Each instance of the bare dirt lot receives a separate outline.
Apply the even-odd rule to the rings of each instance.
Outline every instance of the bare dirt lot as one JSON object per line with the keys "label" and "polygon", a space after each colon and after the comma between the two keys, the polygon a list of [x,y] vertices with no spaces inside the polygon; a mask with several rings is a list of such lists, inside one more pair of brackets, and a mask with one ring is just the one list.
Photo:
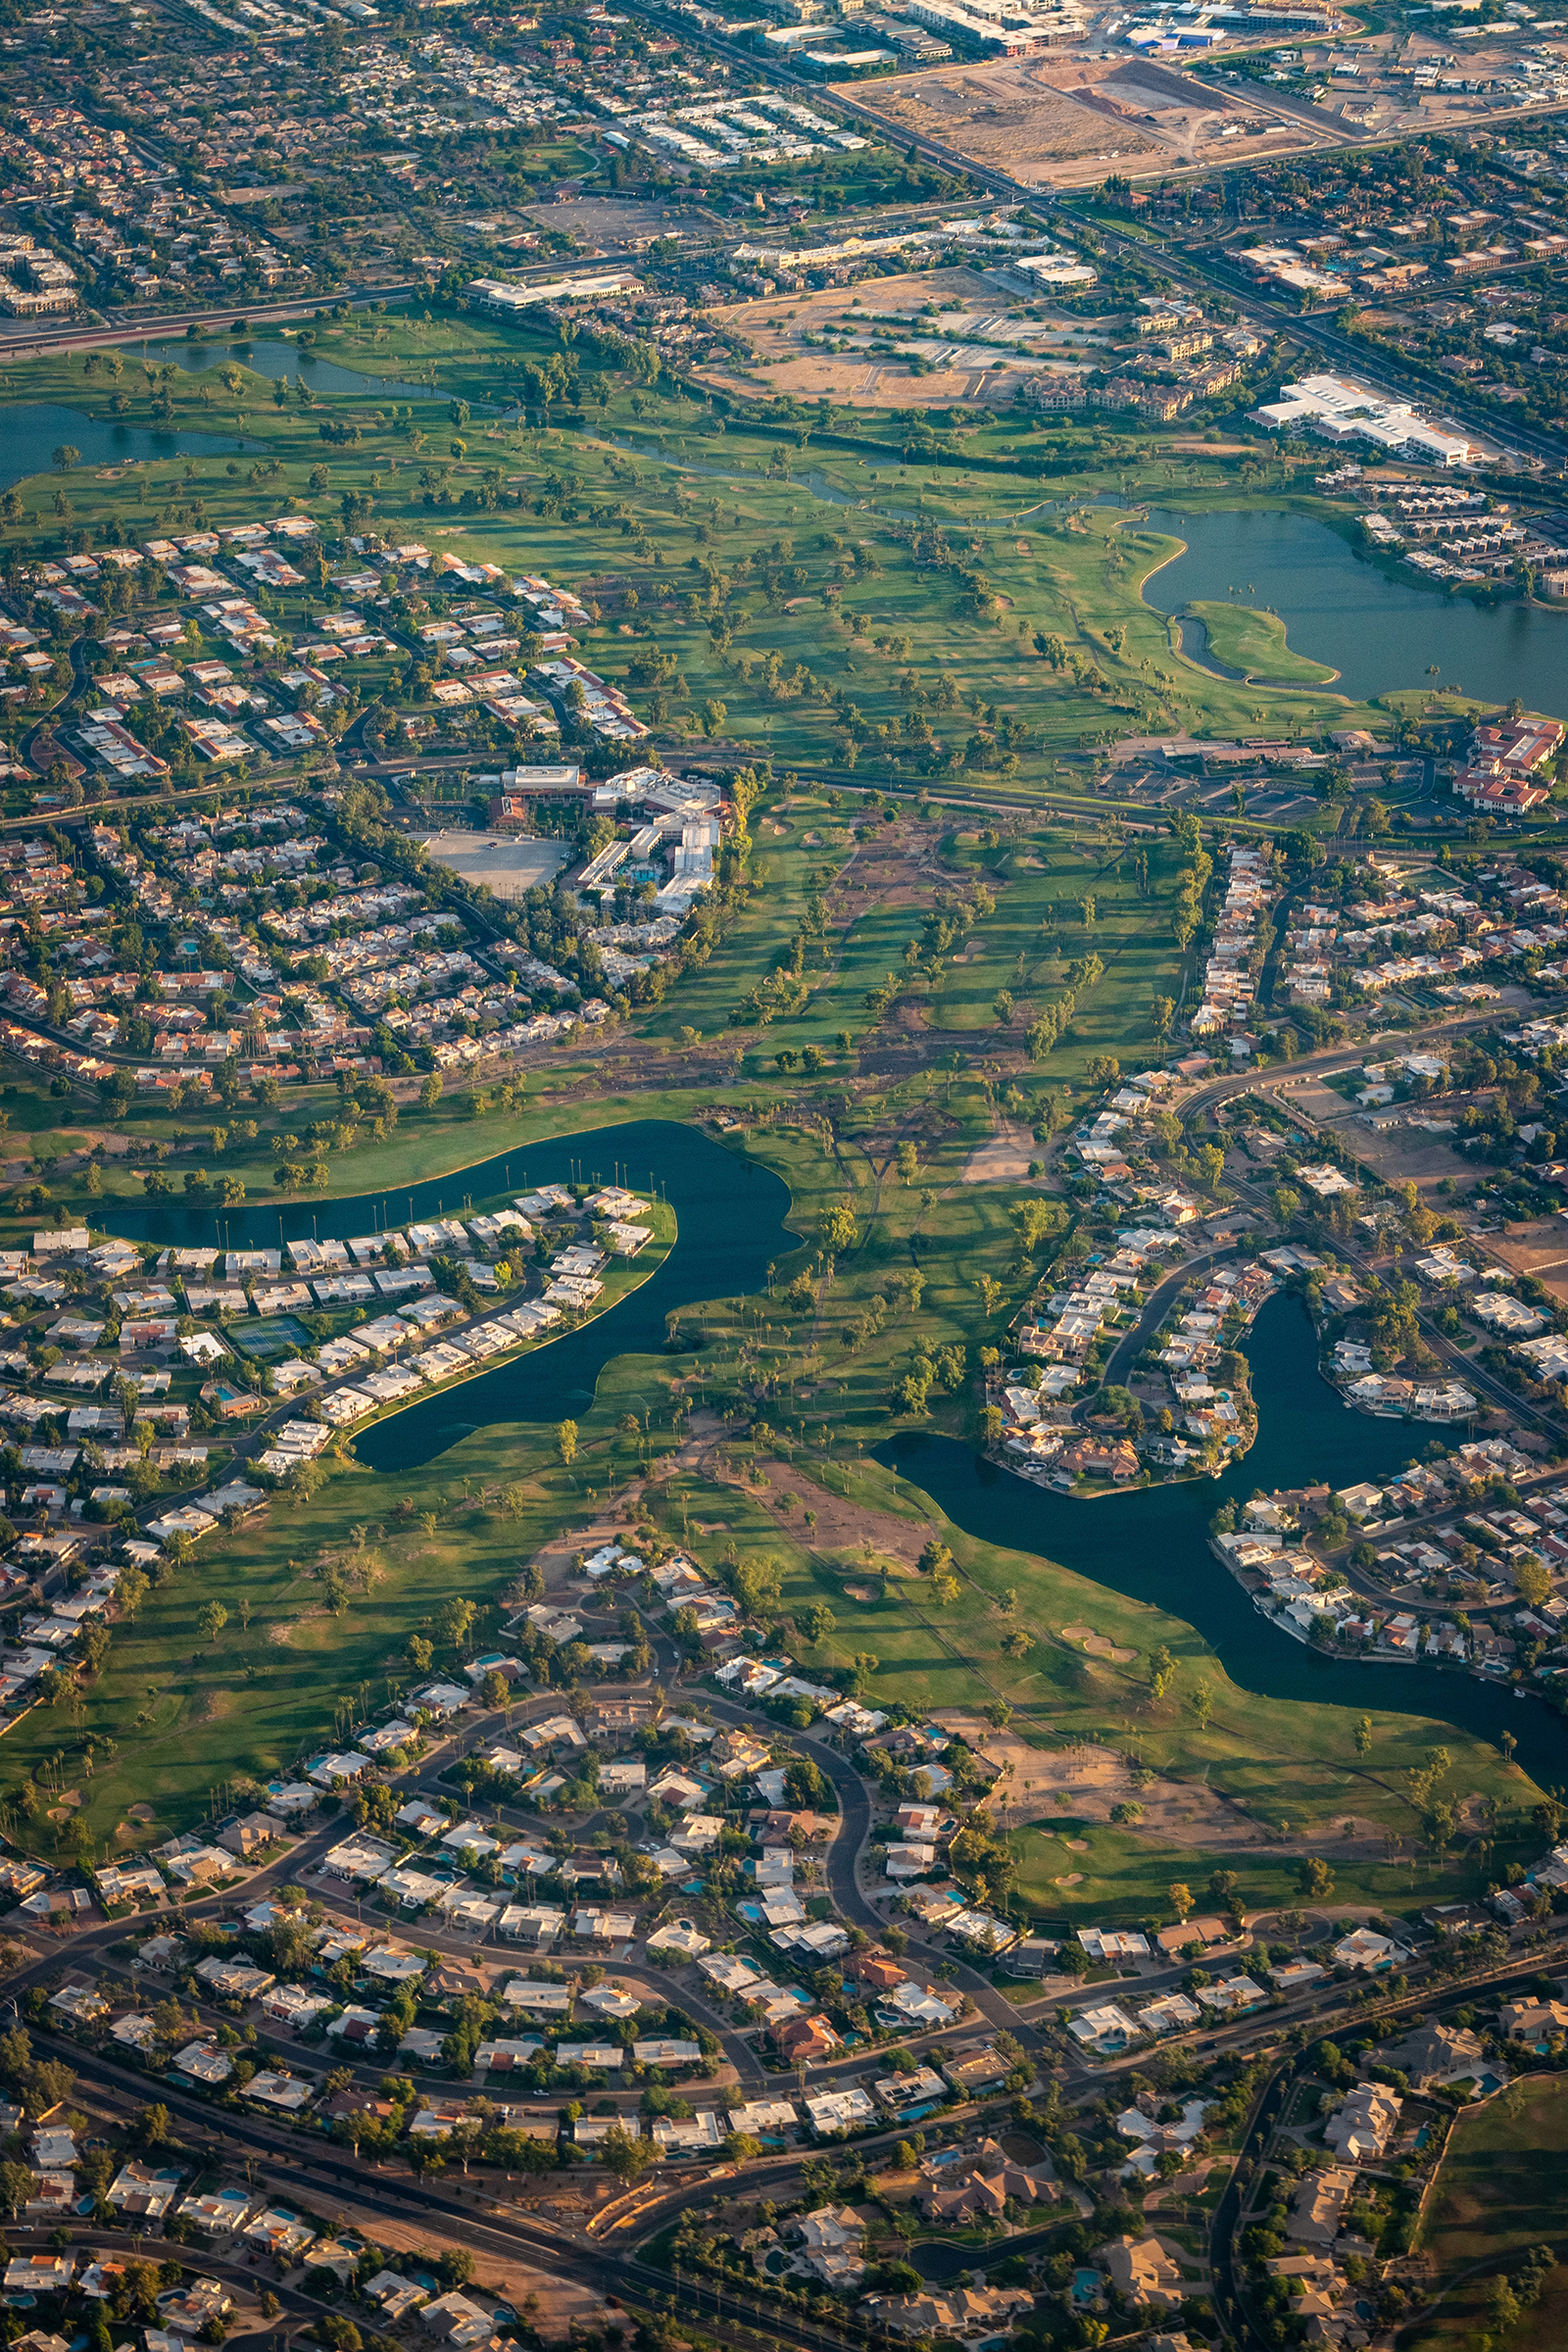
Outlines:
{"label": "bare dirt lot", "polygon": [[961,1175],[963,1183],[993,1183],[1027,1184],[1032,1181],[1043,1190],[1046,1179],[1030,1179],[1030,1168],[1045,1158],[1045,1148],[1036,1144],[1030,1129],[999,1115],[996,1135],[987,1143],[974,1147]]}
{"label": "bare dirt lot", "polygon": [[[1041,1750],[1009,1731],[999,1731],[968,1709],[939,1709],[937,1719],[1004,1773],[986,1801],[1002,1826],[1010,1830],[1032,1821],[1050,1828],[1054,1820],[1105,1823],[1116,1805],[1134,1801],[1143,1810],[1133,1834],[1206,1850],[1268,1847],[1282,1855],[1310,1849],[1296,1839],[1282,1839],[1228,1799],[1199,1782],[1181,1783],[1158,1778],[1140,1788],[1126,1758],[1117,1750],[1096,1746]],[[1383,1855],[1384,1838],[1375,1822],[1348,1815],[1341,1818],[1335,1851],[1348,1860],[1356,1855]],[[1064,1859],[1072,1840],[1062,1838]]]}
{"label": "bare dirt lot", "polygon": [[[746,393],[762,384],[775,393],[890,408],[916,403],[923,409],[983,400],[989,406],[1006,405],[1021,377],[1035,371],[1037,360],[977,341],[981,320],[992,322],[1017,298],[1002,293],[976,270],[962,268],[881,279],[858,296],[839,286],[765,298],[727,311],[725,323],[750,337],[761,363],[745,372],[717,364],[696,371],[717,389]],[[871,342],[888,340],[887,320],[912,316],[934,303],[955,313],[952,342],[927,348],[927,373],[911,375],[908,355],[874,351]],[[825,333],[849,336],[853,348],[837,351],[807,347],[804,337]],[[1041,332],[1042,358],[1053,352],[1055,338]],[[858,305],[865,324],[845,324],[856,319]]]}
{"label": "bare dirt lot", "polygon": [[[934,890],[954,880],[956,871],[940,858],[941,827],[904,816],[856,848],[855,854],[829,885],[827,896],[832,918],[845,926],[858,920],[874,907],[923,907],[929,905]],[[898,666],[896,656],[887,658],[890,670]]]}
{"label": "bare dirt lot", "polygon": [[935,139],[980,163],[1006,170],[1014,178],[1045,184],[1081,176],[1071,166],[1157,159],[1165,149],[1112,107],[1102,112],[1054,86],[1054,74],[1044,59],[1028,59],[940,68],[856,88],[857,102],[881,114],[903,133]]}
{"label": "bare dirt lot", "polygon": [[1328,118],[1308,123],[1283,113],[1269,97],[1250,90],[1245,100],[1151,59],[1068,58],[1053,56],[935,69],[857,88],[858,103],[883,112],[903,132],[934,137],[980,163],[1002,167],[1018,178],[1044,185],[1078,186],[1102,177],[1103,165],[1116,162],[1140,172],[1216,160],[1222,151],[1228,162],[1318,142],[1330,134]]}
{"label": "bare dirt lot", "polygon": [[1489,1250],[1514,1273],[1534,1275],[1555,1298],[1568,1302],[1568,1221],[1554,1218],[1508,1227],[1501,1233],[1486,1237]]}
{"label": "bare dirt lot", "polygon": [[[849,1598],[878,1597],[876,1587],[860,1583],[869,1568],[884,1575],[915,1574],[919,1552],[934,1530],[927,1523],[907,1520],[861,1506],[818,1483],[806,1462],[788,1463],[773,1457],[760,1465],[768,1481],[766,1488],[747,1490],[772,1509],[819,1555],[840,1555]],[[807,1508],[815,1513],[815,1525],[806,1532],[802,1516]],[[746,1484],[737,1473],[720,1473],[725,1484]]]}

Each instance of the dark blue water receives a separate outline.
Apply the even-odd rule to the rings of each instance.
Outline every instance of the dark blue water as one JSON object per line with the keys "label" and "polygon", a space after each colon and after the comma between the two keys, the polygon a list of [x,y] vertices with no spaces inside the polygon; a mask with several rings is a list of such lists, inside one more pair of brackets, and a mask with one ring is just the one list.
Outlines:
{"label": "dark blue water", "polygon": [[1414,1458],[1429,1435],[1421,1426],[1377,1420],[1348,1411],[1316,1369],[1317,1346],[1304,1306],[1283,1294],[1262,1308],[1248,1345],[1259,1438],[1244,1460],[1222,1478],[1152,1488],[1088,1503],[1040,1489],[951,1439],[905,1432],[875,1452],[965,1531],[987,1543],[1043,1556],[1132,1598],[1166,1610],[1197,1628],[1237,1685],[1265,1697],[1409,1712],[1446,1722],[1493,1742],[1505,1728],[1518,1741],[1518,1761],[1544,1787],[1568,1778],[1568,1727],[1542,1702],[1519,1703],[1508,1690],[1435,1667],[1364,1663],[1321,1655],[1272,1627],[1207,1546],[1208,1520],[1223,1501],[1323,1480],[1336,1487],[1388,1477]]}
{"label": "dark blue water", "polygon": [[478,1163],[410,1185],[357,1196],[221,1210],[186,1206],[176,1200],[105,1202],[93,1222],[125,1239],[171,1247],[243,1249],[274,1247],[296,1238],[347,1239],[435,1216],[464,1213],[557,1181],[620,1182],[632,1190],[664,1184],[668,1156],[694,1150],[703,1164],[730,1165],[734,1156],[701,1130],[666,1121],[638,1121],[542,1143],[519,1143]]}
{"label": "dark blue water", "polygon": [[556,1422],[592,1402],[599,1372],[612,1357],[662,1350],[669,1313],[700,1300],[748,1296],[763,1287],[768,1262],[798,1244],[782,1223],[790,1208],[790,1191],[775,1175],[698,1129],[667,1121],[641,1121],[516,1149],[471,1168],[400,1192],[336,1200],[318,1208],[247,1209],[221,1216],[161,1204],[116,1206],[104,1215],[109,1231],[175,1247],[217,1247],[226,1226],[226,1247],[270,1247],[281,1238],[350,1238],[383,1225],[464,1210],[465,1204],[578,1179],[622,1182],[632,1189],[658,1190],[675,1211],[679,1237],[661,1267],[613,1309],[578,1331],[374,1424],[355,1440],[357,1457],[378,1471],[414,1469],[493,1422]]}
{"label": "dark blue water", "polygon": [[[1517,695],[1529,708],[1568,718],[1568,607],[1553,610],[1509,599],[1486,608],[1406,575],[1392,576],[1326,525],[1306,515],[1276,510],[1249,509],[1208,513],[1151,512],[1150,525],[1187,542],[1187,551],[1147,581],[1144,599],[1162,613],[1176,612],[1191,601],[1225,601],[1233,588],[1241,604],[1275,611],[1285,621],[1292,650],[1339,669],[1333,690],[1364,701],[1389,690],[1443,685],[1501,703]],[[1434,663],[1442,676],[1428,679]]]}
{"label": "dark blue water", "polygon": [[[52,471],[54,448],[65,445],[76,448],[83,466],[92,466],[135,461],[154,463],[177,458],[227,455],[263,447],[242,438],[98,418],[56,403],[24,403],[4,407],[6,429],[4,450],[0,454],[0,487],[8,488],[25,479]],[[72,476],[63,477],[69,497]]]}

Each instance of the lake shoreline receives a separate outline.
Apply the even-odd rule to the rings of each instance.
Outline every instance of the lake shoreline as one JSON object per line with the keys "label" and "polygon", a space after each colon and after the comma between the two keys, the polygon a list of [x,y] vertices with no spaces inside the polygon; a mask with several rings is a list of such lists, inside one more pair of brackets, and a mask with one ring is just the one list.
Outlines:
{"label": "lake shoreline", "polygon": [[1302,513],[1294,506],[1254,503],[1178,510],[1150,506],[1141,517],[1146,528],[1182,543],[1144,576],[1138,592],[1150,609],[1170,623],[1192,603],[1225,602],[1234,591],[1284,621],[1290,643],[1336,673],[1335,680],[1316,689],[1274,687],[1261,678],[1249,681],[1264,691],[1318,691],[1354,704],[1430,686],[1429,670],[1436,662],[1444,688],[1501,705],[1517,695],[1526,707],[1568,719],[1568,685],[1551,609],[1537,600],[1483,601],[1444,590],[1378,562],[1331,518]]}
{"label": "lake shoreline", "polygon": [[1300,1300],[1284,1292],[1266,1301],[1245,1343],[1257,1417],[1257,1437],[1250,1457],[1215,1481],[1200,1480],[1122,1493],[1120,1510],[1073,1514],[1068,1496],[1037,1487],[956,1439],[906,1427],[870,1451],[962,1531],[993,1546],[1035,1556],[1133,1600],[1165,1610],[1192,1626],[1234,1683],[1258,1696],[1292,1702],[1309,1697],[1356,1710],[1394,1706],[1497,1744],[1504,1729],[1518,1740],[1518,1762],[1543,1788],[1562,1781],[1568,1756],[1568,1729],[1546,1702],[1517,1710],[1512,1688],[1416,1660],[1415,1681],[1402,1680],[1394,1695],[1377,1660],[1327,1653],[1310,1644],[1280,1642],[1273,1620],[1251,1606],[1210,1550],[1208,1517],[1223,1501],[1312,1481],[1339,1487],[1389,1474],[1409,1450],[1408,1425],[1346,1412],[1337,1392],[1303,1374],[1318,1367],[1316,1336]]}

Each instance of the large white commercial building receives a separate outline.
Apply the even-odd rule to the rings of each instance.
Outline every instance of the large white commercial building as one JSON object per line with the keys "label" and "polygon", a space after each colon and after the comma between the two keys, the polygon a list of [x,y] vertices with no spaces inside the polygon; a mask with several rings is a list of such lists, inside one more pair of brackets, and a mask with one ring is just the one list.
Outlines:
{"label": "large white commercial building", "polygon": [[1448,466],[1470,463],[1481,455],[1477,445],[1451,425],[1431,421],[1409,404],[1392,401],[1387,395],[1335,374],[1317,374],[1283,384],[1279,400],[1250,411],[1251,418],[1278,432],[1300,428],[1334,441],[1367,440],[1392,453]]}

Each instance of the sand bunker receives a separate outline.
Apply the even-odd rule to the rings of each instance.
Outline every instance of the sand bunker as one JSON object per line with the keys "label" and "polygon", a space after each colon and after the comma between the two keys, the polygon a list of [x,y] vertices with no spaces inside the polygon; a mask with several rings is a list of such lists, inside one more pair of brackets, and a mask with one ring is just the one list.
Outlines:
{"label": "sand bunker", "polygon": [[1075,1873],[1056,1878],[1054,1883],[1056,1886],[1067,1887],[1074,1886],[1083,1883],[1083,1874]]}
{"label": "sand bunker", "polygon": [[1129,1663],[1138,1655],[1136,1649],[1117,1646],[1090,1627],[1073,1625],[1060,1629],[1062,1639],[1080,1642],[1087,1654],[1119,1663]]}
{"label": "sand bunker", "polygon": [[1030,1167],[1042,1159],[1042,1148],[1036,1144],[1031,1129],[999,1116],[996,1136],[974,1148],[963,1169],[962,1183],[1004,1183],[1045,1185],[1045,1178],[1030,1178]]}

